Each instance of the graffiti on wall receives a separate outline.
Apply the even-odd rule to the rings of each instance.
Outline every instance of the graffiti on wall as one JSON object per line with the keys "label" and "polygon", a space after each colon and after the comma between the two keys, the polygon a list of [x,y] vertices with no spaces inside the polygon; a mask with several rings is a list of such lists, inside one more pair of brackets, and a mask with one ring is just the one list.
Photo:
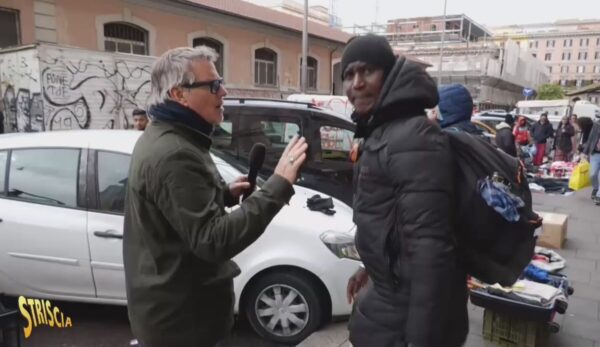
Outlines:
{"label": "graffiti on wall", "polygon": [[[143,108],[150,91],[150,57],[146,61],[119,59],[107,53],[75,50],[73,54],[67,49],[48,48],[39,52],[39,67],[36,72],[25,72],[22,65],[14,66],[20,59],[5,59],[0,62],[0,68],[8,73],[2,76],[6,131],[22,131],[20,132],[73,129],[129,128],[131,122],[131,113],[136,108]],[[36,79],[36,91],[28,88],[31,83],[31,79]]]}
{"label": "graffiti on wall", "polygon": [[76,61],[55,59],[51,61],[43,61],[44,68],[41,73],[42,91],[45,104],[46,123],[49,129],[98,128],[128,128],[131,123],[131,114],[134,108],[144,107],[150,88],[150,65],[140,65],[121,60],[106,62],[99,60],[93,63],[86,59]]}
{"label": "graffiti on wall", "polygon": [[3,92],[0,96],[3,97],[1,101],[4,111],[2,122],[4,131],[9,132],[20,131],[39,131],[43,130],[43,104],[41,96],[39,92],[39,80],[38,67],[34,58],[33,51],[25,51],[6,54],[0,57],[0,80]]}

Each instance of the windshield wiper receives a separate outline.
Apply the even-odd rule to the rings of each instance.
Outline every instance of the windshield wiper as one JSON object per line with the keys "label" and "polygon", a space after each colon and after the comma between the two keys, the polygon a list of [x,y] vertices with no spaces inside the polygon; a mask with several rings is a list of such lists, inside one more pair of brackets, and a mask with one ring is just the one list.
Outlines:
{"label": "windshield wiper", "polygon": [[25,195],[44,200],[48,201],[53,202],[59,205],[66,205],[64,202],[48,197],[43,196],[31,193],[25,192],[21,190],[17,189],[10,189],[8,192],[8,196],[11,197],[18,197],[22,195]]}

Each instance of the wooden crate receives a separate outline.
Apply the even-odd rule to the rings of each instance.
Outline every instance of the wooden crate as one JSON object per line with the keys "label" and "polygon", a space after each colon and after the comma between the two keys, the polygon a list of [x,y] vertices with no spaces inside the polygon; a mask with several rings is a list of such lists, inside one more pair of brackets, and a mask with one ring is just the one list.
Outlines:
{"label": "wooden crate", "polygon": [[502,314],[487,309],[484,311],[483,334],[484,339],[494,342],[500,346],[513,347],[543,347],[547,345],[548,337],[548,331],[546,327],[546,323],[534,322],[522,320],[508,315]]}

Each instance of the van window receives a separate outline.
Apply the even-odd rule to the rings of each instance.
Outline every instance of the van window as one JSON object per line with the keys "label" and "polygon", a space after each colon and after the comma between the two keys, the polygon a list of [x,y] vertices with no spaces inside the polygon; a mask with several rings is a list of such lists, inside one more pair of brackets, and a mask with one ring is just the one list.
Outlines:
{"label": "van window", "polygon": [[332,126],[320,126],[321,150],[321,160],[350,161],[350,153],[352,149],[354,134],[352,131]]}
{"label": "van window", "polygon": [[302,135],[302,116],[308,117],[309,113],[296,110],[255,107],[236,107],[232,106],[226,108],[224,121],[217,131],[216,138],[213,133],[213,147],[214,153],[239,169],[247,166],[250,152],[255,143],[263,143],[266,148],[265,162],[261,171],[261,175],[270,175],[274,169],[281,155],[294,135]]}

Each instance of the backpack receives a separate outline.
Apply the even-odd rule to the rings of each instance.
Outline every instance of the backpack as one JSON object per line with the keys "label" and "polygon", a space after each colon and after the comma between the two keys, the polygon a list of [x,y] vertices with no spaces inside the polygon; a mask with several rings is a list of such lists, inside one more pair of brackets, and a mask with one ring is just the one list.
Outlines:
{"label": "backpack", "polygon": [[[498,283],[504,286],[510,286],[518,279],[533,257],[536,239],[533,232],[541,225],[541,218],[532,210],[532,199],[522,163],[517,159],[499,150],[479,137],[463,132],[445,131],[449,138],[455,162],[454,171],[455,192],[458,197],[454,213],[454,224],[459,257],[468,274],[484,282],[492,284]],[[504,180],[506,186],[510,190],[509,194],[522,202],[515,212],[519,221],[509,221],[488,204],[482,196],[481,182],[490,177]]]}

